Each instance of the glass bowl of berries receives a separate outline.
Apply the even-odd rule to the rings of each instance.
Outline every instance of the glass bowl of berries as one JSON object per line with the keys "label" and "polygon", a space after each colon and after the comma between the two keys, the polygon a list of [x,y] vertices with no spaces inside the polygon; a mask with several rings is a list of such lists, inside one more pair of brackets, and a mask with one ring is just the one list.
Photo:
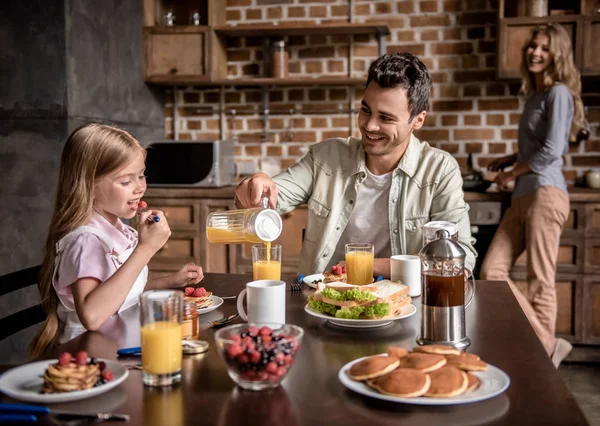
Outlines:
{"label": "glass bowl of berries", "polygon": [[262,390],[277,387],[286,375],[292,366],[301,342],[304,332],[302,328],[289,324],[250,324],[233,325],[223,328],[216,332],[215,339],[219,354],[226,364],[229,375],[236,384],[245,389],[252,390]]}

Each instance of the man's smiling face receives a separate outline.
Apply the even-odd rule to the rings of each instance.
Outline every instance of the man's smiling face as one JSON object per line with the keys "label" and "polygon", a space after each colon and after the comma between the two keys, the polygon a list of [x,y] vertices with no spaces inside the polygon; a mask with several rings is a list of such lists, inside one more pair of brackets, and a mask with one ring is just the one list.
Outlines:
{"label": "man's smiling face", "polygon": [[371,81],[364,93],[358,119],[360,131],[362,136],[362,145],[365,152],[372,156],[384,156],[398,151],[403,153],[413,131],[421,127],[427,112],[421,112],[411,120],[408,106],[407,91],[402,88],[382,88],[375,81]]}

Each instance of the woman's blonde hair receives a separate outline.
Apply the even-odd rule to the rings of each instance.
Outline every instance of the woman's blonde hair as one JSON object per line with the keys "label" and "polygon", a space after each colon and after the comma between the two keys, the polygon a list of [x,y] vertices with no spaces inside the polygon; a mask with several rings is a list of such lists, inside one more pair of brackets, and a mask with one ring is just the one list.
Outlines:
{"label": "woman's blonde hair", "polygon": [[528,71],[527,53],[527,49],[538,34],[546,34],[549,39],[549,50],[552,57],[552,63],[544,72],[544,88],[547,89],[558,83],[566,85],[573,97],[574,105],[574,115],[569,138],[570,142],[576,140],[577,132],[584,126],[584,109],[581,97],[581,83],[580,74],[574,64],[572,44],[569,35],[561,25],[554,23],[539,26],[533,29],[529,38],[522,48],[521,73],[522,77],[522,83],[520,92],[526,96],[529,96],[537,91],[534,74]]}
{"label": "woman's blonde hair", "polygon": [[56,199],[47,237],[44,258],[41,268],[38,287],[41,295],[42,306],[47,316],[45,323],[30,346],[31,357],[36,357],[55,344],[60,330],[60,325],[57,311],[59,300],[53,285],[56,251],[56,243],[63,237],[74,229],[87,223],[91,218],[93,206],[94,188],[97,181],[107,175],[119,169],[134,159],[136,153],[142,153],[145,159],[146,151],[136,139],[126,131],[112,126],[95,123],[90,123],[75,129],[68,138],[62,152]]}

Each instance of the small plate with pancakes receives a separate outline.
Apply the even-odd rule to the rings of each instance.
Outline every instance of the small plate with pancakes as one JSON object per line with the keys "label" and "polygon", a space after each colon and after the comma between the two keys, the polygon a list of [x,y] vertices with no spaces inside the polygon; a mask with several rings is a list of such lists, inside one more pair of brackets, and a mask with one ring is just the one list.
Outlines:
{"label": "small plate with pancakes", "polygon": [[220,307],[223,303],[223,299],[215,295],[211,295],[209,299],[202,304],[198,304],[198,308],[197,310],[199,315],[205,314],[213,311]]}
{"label": "small plate with pancakes", "polygon": [[430,345],[415,348],[410,352],[404,348],[390,347],[387,353],[365,357],[349,362],[340,369],[338,377],[344,386],[353,391],[366,396],[386,401],[419,405],[455,405],[476,402],[494,397],[504,392],[510,386],[510,377],[498,368],[483,361],[477,355],[461,352],[445,345]]}
{"label": "small plate with pancakes", "polygon": [[114,375],[113,379],[105,383],[87,389],[70,391],[55,393],[40,393],[44,383],[44,378],[46,371],[56,363],[56,359],[50,359],[42,361],[34,362],[19,366],[9,370],[0,376],[0,392],[13,398],[30,402],[45,404],[61,403],[75,401],[92,397],[106,392],[120,385],[128,376],[128,370],[120,362],[104,359],[97,359],[98,363],[102,361],[106,364],[106,368],[110,370]]}

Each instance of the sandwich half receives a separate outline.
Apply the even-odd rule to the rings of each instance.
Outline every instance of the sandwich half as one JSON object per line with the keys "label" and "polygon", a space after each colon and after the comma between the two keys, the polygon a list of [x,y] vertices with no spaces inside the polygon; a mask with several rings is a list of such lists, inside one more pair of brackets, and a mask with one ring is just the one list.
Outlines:
{"label": "sandwich half", "polygon": [[408,293],[408,286],[388,280],[384,280],[365,286],[358,286],[340,283],[320,284],[317,290],[308,300],[309,307],[319,312],[341,319],[380,319],[397,316],[403,307],[411,303],[411,299]]}

